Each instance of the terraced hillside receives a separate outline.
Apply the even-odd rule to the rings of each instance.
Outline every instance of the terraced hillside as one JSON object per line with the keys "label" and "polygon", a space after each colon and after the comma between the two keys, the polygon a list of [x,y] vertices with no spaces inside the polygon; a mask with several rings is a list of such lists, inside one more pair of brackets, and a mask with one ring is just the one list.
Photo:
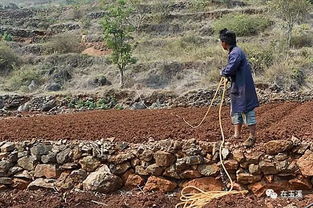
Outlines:
{"label": "terraced hillside", "polygon": [[[260,83],[268,83],[272,85],[277,85],[279,89],[289,91],[310,89],[312,82],[312,37],[308,34],[312,33],[312,18],[307,19],[295,28],[292,43],[292,49],[286,54],[282,48],[284,35],[281,21],[270,15],[268,8],[262,1],[232,1],[228,5],[218,1],[207,2],[198,0],[188,1],[137,1],[129,6],[135,8],[131,20],[137,29],[133,35],[137,46],[133,54],[138,60],[136,64],[128,67],[126,74],[126,88],[137,89],[143,89],[147,92],[155,90],[170,90],[179,93],[189,90],[214,86],[219,77],[219,70],[226,64],[227,54],[220,46],[217,34],[218,30],[224,27],[233,27],[239,25],[235,30],[239,35],[239,45],[246,50],[255,73],[255,80]],[[92,91],[119,87],[119,74],[116,66],[112,65],[108,59],[111,52],[103,41],[101,21],[106,12],[97,2],[92,2],[87,5],[77,3],[70,7],[63,4],[42,7],[14,9],[0,9],[1,21],[0,34],[8,34],[10,41],[1,44],[2,52],[12,59],[7,65],[2,67],[3,74],[1,84],[2,91],[34,93],[41,93],[49,91]]]}
{"label": "terraced hillside", "polygon": [[[286,24],[269,5],[269,0],[128,0],[127,8],[132,8],[130,17],[125,20],[136,29],[127,40],[135,46],[133,52],[137,62],[127,66],[124,89],[120,89],[118,68],[112,63],[110,42],[104,41],[103,20],[111,11],[107,8],[115,1],[75,0],[48,0],[14,1],[0,0],[0,203],[0,207],[54,207],[170,208],[175,207],[184,187],[195,186],[205,191],[225,191],[232,187],[241,193],[218,198],[195,207],[252,208],[281,208],[308,207],[312,206],[313,168],[313,100],[313,59],[312,14],[310,2],[300,12],[309,11],[306,16],[293,27],[289,46],[286,40]],[[238,45],[246,51],[250,62],[261,106],[257,110],[257,140],[255,146],[247,147],[242,144],[248,135],[246,126],[240,139],[232,139],[233,129],[229,116],[229,96],[221,113],[226,142],[222,145],[218,111],[218,107],[213,106],[211,112],[199,128],[190,128],[182,118],[196,125],[201,120],[215,92],[215,86],[220,77],[219,71],[226,63],[228,54],[222,48],[218,39],[218,31],[226,27],[233,30],[238,34]],[[213,104],[221,102],[219,97]]]}

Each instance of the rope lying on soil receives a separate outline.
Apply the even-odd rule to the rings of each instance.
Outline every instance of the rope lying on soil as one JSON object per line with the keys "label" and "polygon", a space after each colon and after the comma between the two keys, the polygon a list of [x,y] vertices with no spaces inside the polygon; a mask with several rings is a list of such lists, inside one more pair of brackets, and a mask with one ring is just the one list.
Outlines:
{"label": "rope lying on soil", "polygon": [[[174,207],[178,208],[182,207],[183,208],[199,208],[203,207],[211,201],[218,198],[228,195],[239,194],[243,194],[249,191],[233,191],[234,185],[233,181],[224,165],[222,154],[222,149],[224,145],[225,141],[225,137],[222,124],[222,108],[225,97],[226,90],[228,81],[226,78],[222,77],[219,83],[214,96],[208,109],[205,115],[199,124],[195,126],[192,125],[183,119],[187,125],[188,125],[192,128],[197,128],[202,125],[208,114],[213,103],[216,98],[217,94],[223,84],[223,89],[222,96],[219,108],[219,122],[221,133],[222,138],[222,142],[219,149],[219,156],[222,167],[227,176],[229,180],[231,185],[229,191],[204,191],[194,186],[188,186],[182,189],[180,200],[183,201],[179,203]],[[192,193],[191,190],[194,190],[198,193]]]}
{"label": "rope lying on soil", "polygon": [[[184,120],[183,121],[190,127],[193,128],[197,128],[201,126],[207,117],[210,111],[211,107],[212,107],[217,95],[220,88],[224,81],[225,80],[221,79],[216,90],[215,95],[214,93],[213,99],[212,99],[207,111],[199,124],[194,126],[195,125],[193,125],[185,120],[186,119],[178,115],[175,116]],[[226,82],[225,85],[226,87]],[[227,83],[227,80],[226,81]]]}

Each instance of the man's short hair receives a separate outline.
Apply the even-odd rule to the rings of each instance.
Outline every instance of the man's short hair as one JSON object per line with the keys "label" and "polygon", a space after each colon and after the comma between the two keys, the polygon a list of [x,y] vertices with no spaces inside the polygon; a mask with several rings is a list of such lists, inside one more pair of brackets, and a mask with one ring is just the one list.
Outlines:
{"label": "man's short hair", "polygon": [[236,34],[232,31],[231,31],[226,28],[224,29],[219,32],[220,36],[220,40],[223,42],[225,42],[230,45],[236,45]]}

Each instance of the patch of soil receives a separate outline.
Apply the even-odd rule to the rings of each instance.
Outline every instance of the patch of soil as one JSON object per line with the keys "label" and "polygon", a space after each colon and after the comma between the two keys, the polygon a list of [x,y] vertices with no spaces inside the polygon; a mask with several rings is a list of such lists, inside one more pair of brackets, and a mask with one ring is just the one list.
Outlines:
{"label": "patch of soil", "polygon": [[85,54],[91,56],[102,56],[106,55],[110,53],[110,51],[105,51],[96,49],[93,47],[89,47],[91,48],[88,48],[81,52],[83,53],[81,54]]}
{"label": "patch of soil", "polygon": [[[128,192],[124,192],[107,195],[88,192],[67,192],[63,193],[40,190],[34,191],[28,191],[25,190],[21,191],[7,191],[0,193],[0,208],[43,208],[41,207],[50,208],[111,208],[174,208],[179,201],[178,196],[168,195],[161,193]],[[271,208],[296,207],[303,207],[307,206],[313,202],[313,194],[309,194],[300,199],[289,199],[279,198],[275,199],[265,198],[258,198],[252,195],[245,196],[241,195],[231,195],[216,199],[203,208]]]}
{"label": "patch of soil", "polygon": [[[30,117],[8,118],[0,120],[0,140],[6,140],[17,141],[34,138],[38,139],[57,140],[62,139],[85,140],[93,140],[111,137],[115,137],[117,141],[124,141],[136,143],[140,143],[146,141],[151,137],[157,140],[172,138],[177,140],[195,138],[201,140],[212,141],[216,141],[220,140],[220,131],[218,121],[218,108],[214,107],[210,114],[201,127],[194,129],[190,128],[182,119],[181,116],[195,125],[201,120],[207,109],[208,108],[181,108],[157,110],[118,110],[92,111],[48,116],[42,115]],[[263,105],[257,109],[258,133],[257,143],[266,142],[275,139],[287,139],[292,137],[293,135],[305,140],[312,141],[313,135],[313,101],[303,103],[289,102],[269,104]],[[230,119],[229,112],[229,107],[224,107],[222,117],[225,134],[228,139],[232,135],[233,129]],[[243,138],[236,140],[226,140],[234,143],[241,143],[247,136],[247,128],[243,129]]]}
{"label": "patch of soil", "polygon": [[107,208],[105,207],[112,208],[166,208],[173,207],[179,200],[175,197],[171,197],[167,195],[160,193],[129,192],[125,193],[108,195],[91,193],[92,192],[72,192],[58,193],[47,191],[40,190],[34,191],[28,191],[24,190],[22,191],[7,191],[0,193],[0,207],[3,208],[43,208],[41,207],[50,208]]}
{"label": "patch of soil", "polygon": [[313,202],[313,194],[312,194],[302,197],[304,198],[297,199],[275,198],[277,199],[265,198],[258,198],[253,195],[246,196],[240,195],[229,195],[222,198],[213,200],[210,204],[205,206],[204,208],[287,208],[291,208],[295,207],[299,208],[303,208],[307,206]]}

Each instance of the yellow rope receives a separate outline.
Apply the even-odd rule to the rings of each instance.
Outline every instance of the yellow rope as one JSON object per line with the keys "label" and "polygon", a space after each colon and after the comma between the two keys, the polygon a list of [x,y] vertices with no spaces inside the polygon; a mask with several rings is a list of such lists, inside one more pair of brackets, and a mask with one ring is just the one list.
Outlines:
{"label": "yellow rope", "polygon": [[[221,133],[222,138],[222,142],[219,149],[219,157],[222,167],[228,178],[231,184],[230,190],[226,191],[204,191],[194,186],[188,186],[182,189],[180,198],[181,202],[176,205],[175,208],[202,208],[214,199],[216,199],[227,195],[240,194],[246,193],[249,191],[233,191],[233,185],[234,187],[233,181],[226,168],[223,161],[222,153],[222,149],[224,145],[225,141],[225,137],[222,124],[222,107],[224,102],[226,89],[227,89],[227,82],[228,82],[226,78],[222,77],[207,112],[200,123],[196,126],[193,126],[184,120],[190,127],[194,128],[198,128],[203,122],[207,116],[221,86],[223,84],[223,90],[222,97],[219,108],[219,122]],[[197,191],[199,193],[190,193],[192,189]],[[185,191],[188,190],[190,191]]]}
{"label": "yellow rope", "polygon": [[[220,88],[223,83],[225,78],[224,79],[222,78],[219,83],[215,93],[213,97],[213,99],[212,99],[207,111],[199,124],[194,126],[195,125],[193,125],[185,120],[186,119],[182,117],[178,115],[176,115],[176,116],[182,119],[189,127],[193,128],[197,128],[201,126],[208,115],[210,111],[211,107],[212,107],[217,95]],[[227,82],[227,79],[226,80]]]}

